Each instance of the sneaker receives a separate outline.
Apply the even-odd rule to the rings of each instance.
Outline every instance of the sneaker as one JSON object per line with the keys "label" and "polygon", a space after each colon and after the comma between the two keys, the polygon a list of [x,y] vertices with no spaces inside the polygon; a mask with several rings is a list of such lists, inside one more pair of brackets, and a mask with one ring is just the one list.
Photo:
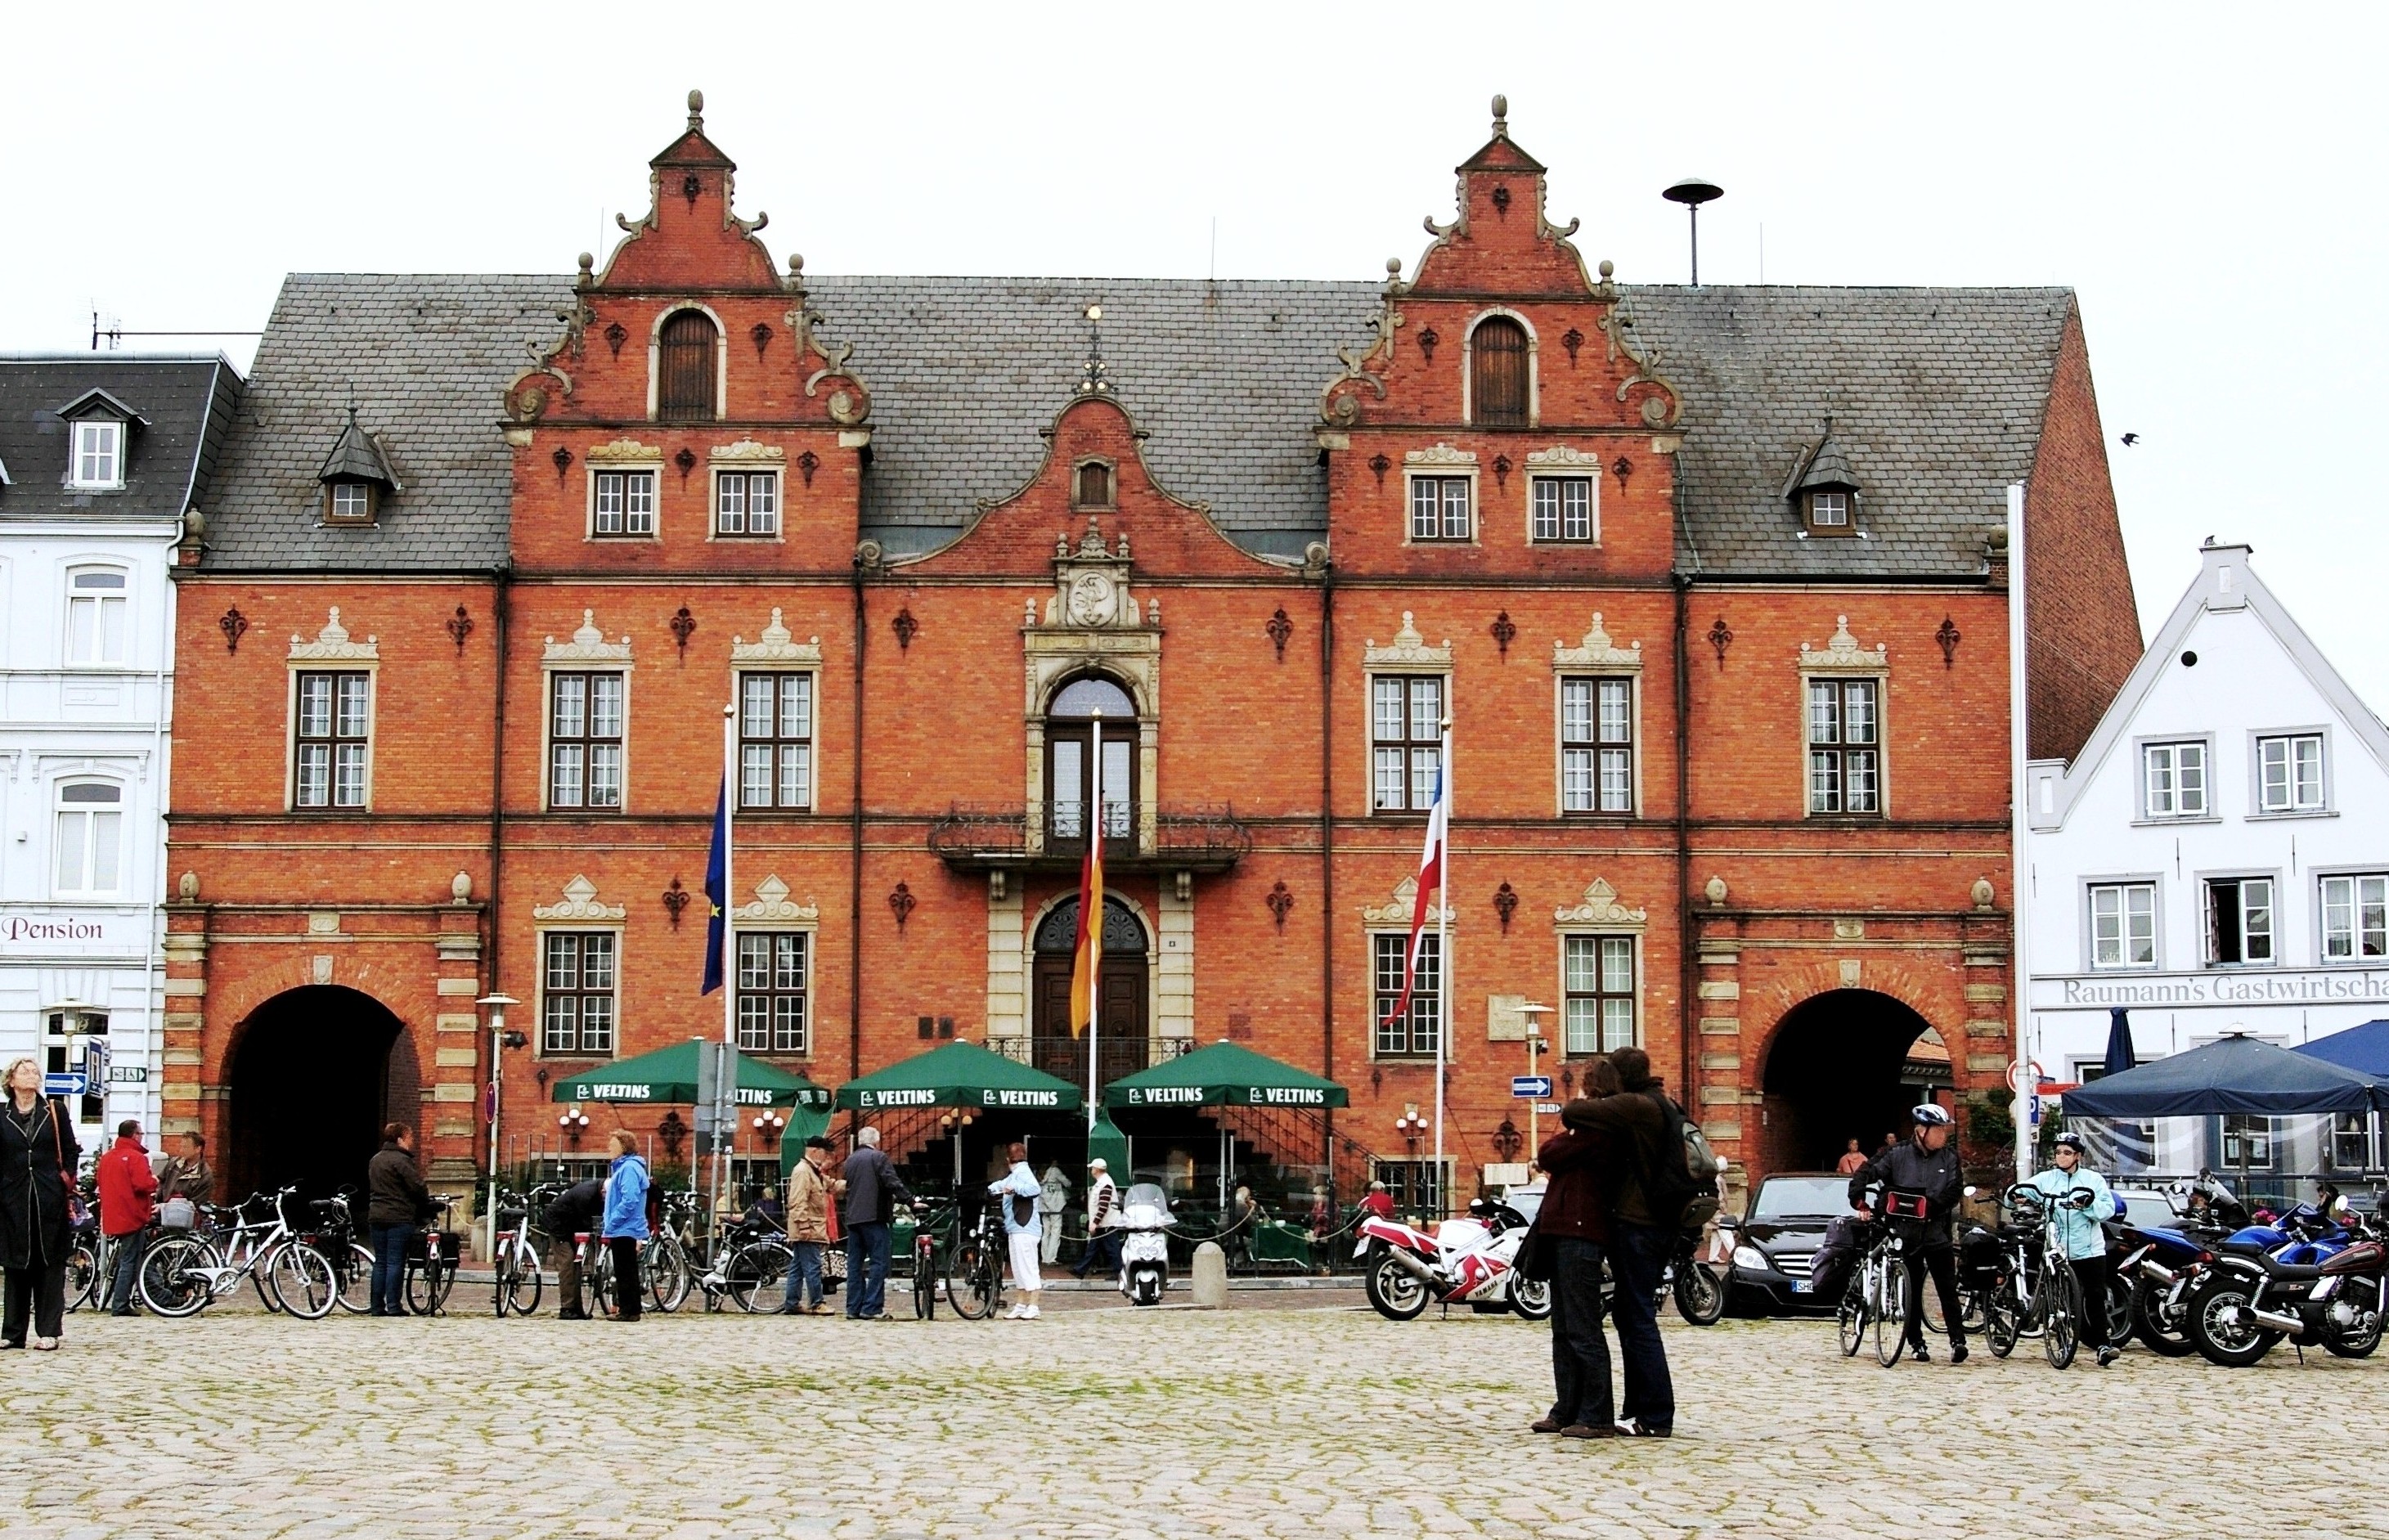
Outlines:
{"label": "sneaker", "polygon": [[1950,1362],[1954,1365],[1965,1363],[1969,1355],[1969,1348],[1965,1343],[1958,1342],[1953,1344],[1950,1355]]}
{"label": "sneaker", "polygon": [[1037,1305],[1031,1305],[1023,1307],[1019,1318],[1029,1320],[1034,1320],[1041,1318],[1041,1312]]}
{"label": "sneaker", "polygon": [[2104,1368],[2112,1364],[2120,1355],[2120,1350],[2113,1345],[2104,1345],[2098,1349],[2096,1358],[2098,1367]]}
{"label": "sneaker", "polygon": [[1616,1436],[1626,1437],[1667,1438],[1672,1436],[1672,1426],[1665,1427],[1645,1426],[1632,1419],[1616,1424],[1614,1431]]}
{"label": "sneaker", "polygon": [[1001,1318],[1008,1320],[1016,1320],[1021,1318],[1024,1306],[1016,1304],[1003,1313]]}
{"label": "sneaker", "polygon": [[1921,1342],[1910,1344],[1909,1355],[1913,1361],[1922,1363],[1930,1361],[1930,1354],[1927,1345]]}
{"label": "sneaker", "polygon": [[33,1348],[40,1351],[56,1351],[62,1345],[62,1338],[41,1337],[36,1339],[32,1344]]}

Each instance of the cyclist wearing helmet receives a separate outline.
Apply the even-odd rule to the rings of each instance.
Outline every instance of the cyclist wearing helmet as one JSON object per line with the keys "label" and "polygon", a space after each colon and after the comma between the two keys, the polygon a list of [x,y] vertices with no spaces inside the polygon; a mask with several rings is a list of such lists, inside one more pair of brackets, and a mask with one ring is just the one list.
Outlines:
{"label": "cyclist wearing helmet", "polygon": [[[2055,1166],[2036,1176],[2031,1185],[2048,1196],[2056,1206],[2058,1232],[2085,1301],[2083,1318],[2076,1327],[2082,1344],[2095,1349],[2098,1365],[2104,1368],[2119,1355],[2119,1349],[2107,1342],[2108,1308],[2113,1266],[2102,1220],[2114,1212],[2108,1185],[2100,1175],[2082,1164],[2084,1141],[2071,1131],[2060,1134],[2055,1140]],[[2075,1208],[2063,1202],[2067,1195],[2083,1190],[2094,1194],[2088,1207]]]}
{"label": "cyclist wearing helmet", "polygon": [[1912,1138],[1884,1150],[1849,1178],[1848,1202],[1861,1213],[1875,1218],[1879,1209],[1869,1206],[1870,1190],[1877,1190],[1880,1215],[1894,1225],[1904,1243],[1903,1260],[1907,1273],[1905,1339],[1912,1358],[1929,1361],[1923,1326],[1924,1273],[1929,1270],[1939,1296],[1949,1336],[1952,1363],[1962,1363],[1968,1355],[1958,1291],[1952,1219],[1962,1192],[1961,1174],[1956,1150],[1949,1145],[1954,1123],[1948,1111],[1930,1101],[1911,1109]]}

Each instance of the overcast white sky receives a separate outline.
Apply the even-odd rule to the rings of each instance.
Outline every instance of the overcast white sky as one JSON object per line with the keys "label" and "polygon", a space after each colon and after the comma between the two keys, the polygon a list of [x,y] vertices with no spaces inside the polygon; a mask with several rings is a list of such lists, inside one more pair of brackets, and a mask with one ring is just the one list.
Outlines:
{"label": "overcast white sky", "polygon": [[[2378,434],[2388,338],[2382,10],[2191,6],[1130,6],[480,5],[150,6],[25,6],[7,21],[10,87],[0,98],[8,237],[0,241],[0,349],[87,346],[93,306],[128,328],[261,327],[287,270],[565,272],[645,203],[645,162],[678,131],[689,86],[707,91],[709,132],[739,163],[740,208],[772,213],[766,242],[820,272],[1195,275],[1226,276],[1373,279],[1422,248],[1421,215],[1450,216],[1453,166],[1486,137],[1488,95],[1507,92],[1514,137],[1552,167],[1550,210],[1629,282],[1685,277],[1684,216],[1658,189],[1694,172],[1727,188],[1703,218],[1704,278],[1774,283],[2073,285],[2080,293],[2145,633],[2193,576],[2202,536],[2253,541],[2257,567],[2376,711],[2389,706]],[[244,367],[253,342],[224,339]]]}

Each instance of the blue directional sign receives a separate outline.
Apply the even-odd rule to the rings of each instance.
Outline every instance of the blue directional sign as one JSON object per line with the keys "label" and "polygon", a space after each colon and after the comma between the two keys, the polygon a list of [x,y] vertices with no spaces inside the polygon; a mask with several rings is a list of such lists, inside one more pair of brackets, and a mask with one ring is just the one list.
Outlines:
{"label": "blue directional sign", "polygon": [[87,1077],[80,1072],[46,1073],[44,1081],[44,1094],[51,1096],[79,1097],[88,1094],[89,1083]]}
{"label": "blue directional sign", "polygon": [[1549,1098],[1552,1093],[1552,1078],[1548,1075],[1525,1075],[1513,1077],[1511,1082],[1513,1098],[1533,1100]]}

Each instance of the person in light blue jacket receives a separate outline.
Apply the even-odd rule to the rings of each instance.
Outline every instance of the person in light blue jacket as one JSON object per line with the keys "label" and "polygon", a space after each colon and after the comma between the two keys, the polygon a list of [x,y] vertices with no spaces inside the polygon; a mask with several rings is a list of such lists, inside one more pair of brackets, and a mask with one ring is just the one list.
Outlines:
{"label": "person in light blue jacket", "polygon": [[[2060,1134],[2055,1140],[2054,1167],[2038,1174],[2031,1183],[2055,1205],[2057,1231],[2065,1259],[2071,1264],[2084,1305],[2083,1318],[2076,1325],[2079,1342],[2095,1349],[2098,1364],[2102,1368],[2113,1362],[2121,1350],[2108,1342],[2108,1312],[2113,1266],[2102,1221],[2114,1214],[2114,1207],[2108,1183],[2095,1171],[2083,1165],[2084,1140],[2071,1131]],[[2066,1202],[2069,1196],[2087,1190],[2093,1195],[2087,1207],[2075,1208]]]}
{"label": "person in light blue jacket", "polygon": [[613,1157],[605,1187],[602,1229],[611,1257],[616,1310],[611,1319],[632,1323],[640,1319],[643,1287],[639,1264],[640,1243],[650,1236],[645,1210],[650,1184],[648,1166],[637,1152],[636,1136],[627,1130],[617,1130],[611,1137]]}
{"label": "person in light blue jacket", "polygon": [[1001,1205],[1015,1286],[1024,1297],[1005,1315],[1008,1319],[1040,1319],[1041,1221],[1038,1203],[1043,1189],[1028,1163],[1025,1143],[1016,1142],[1009,1146],[1010,1168],[1004,1177],[988,1187],[990,1199]]}

